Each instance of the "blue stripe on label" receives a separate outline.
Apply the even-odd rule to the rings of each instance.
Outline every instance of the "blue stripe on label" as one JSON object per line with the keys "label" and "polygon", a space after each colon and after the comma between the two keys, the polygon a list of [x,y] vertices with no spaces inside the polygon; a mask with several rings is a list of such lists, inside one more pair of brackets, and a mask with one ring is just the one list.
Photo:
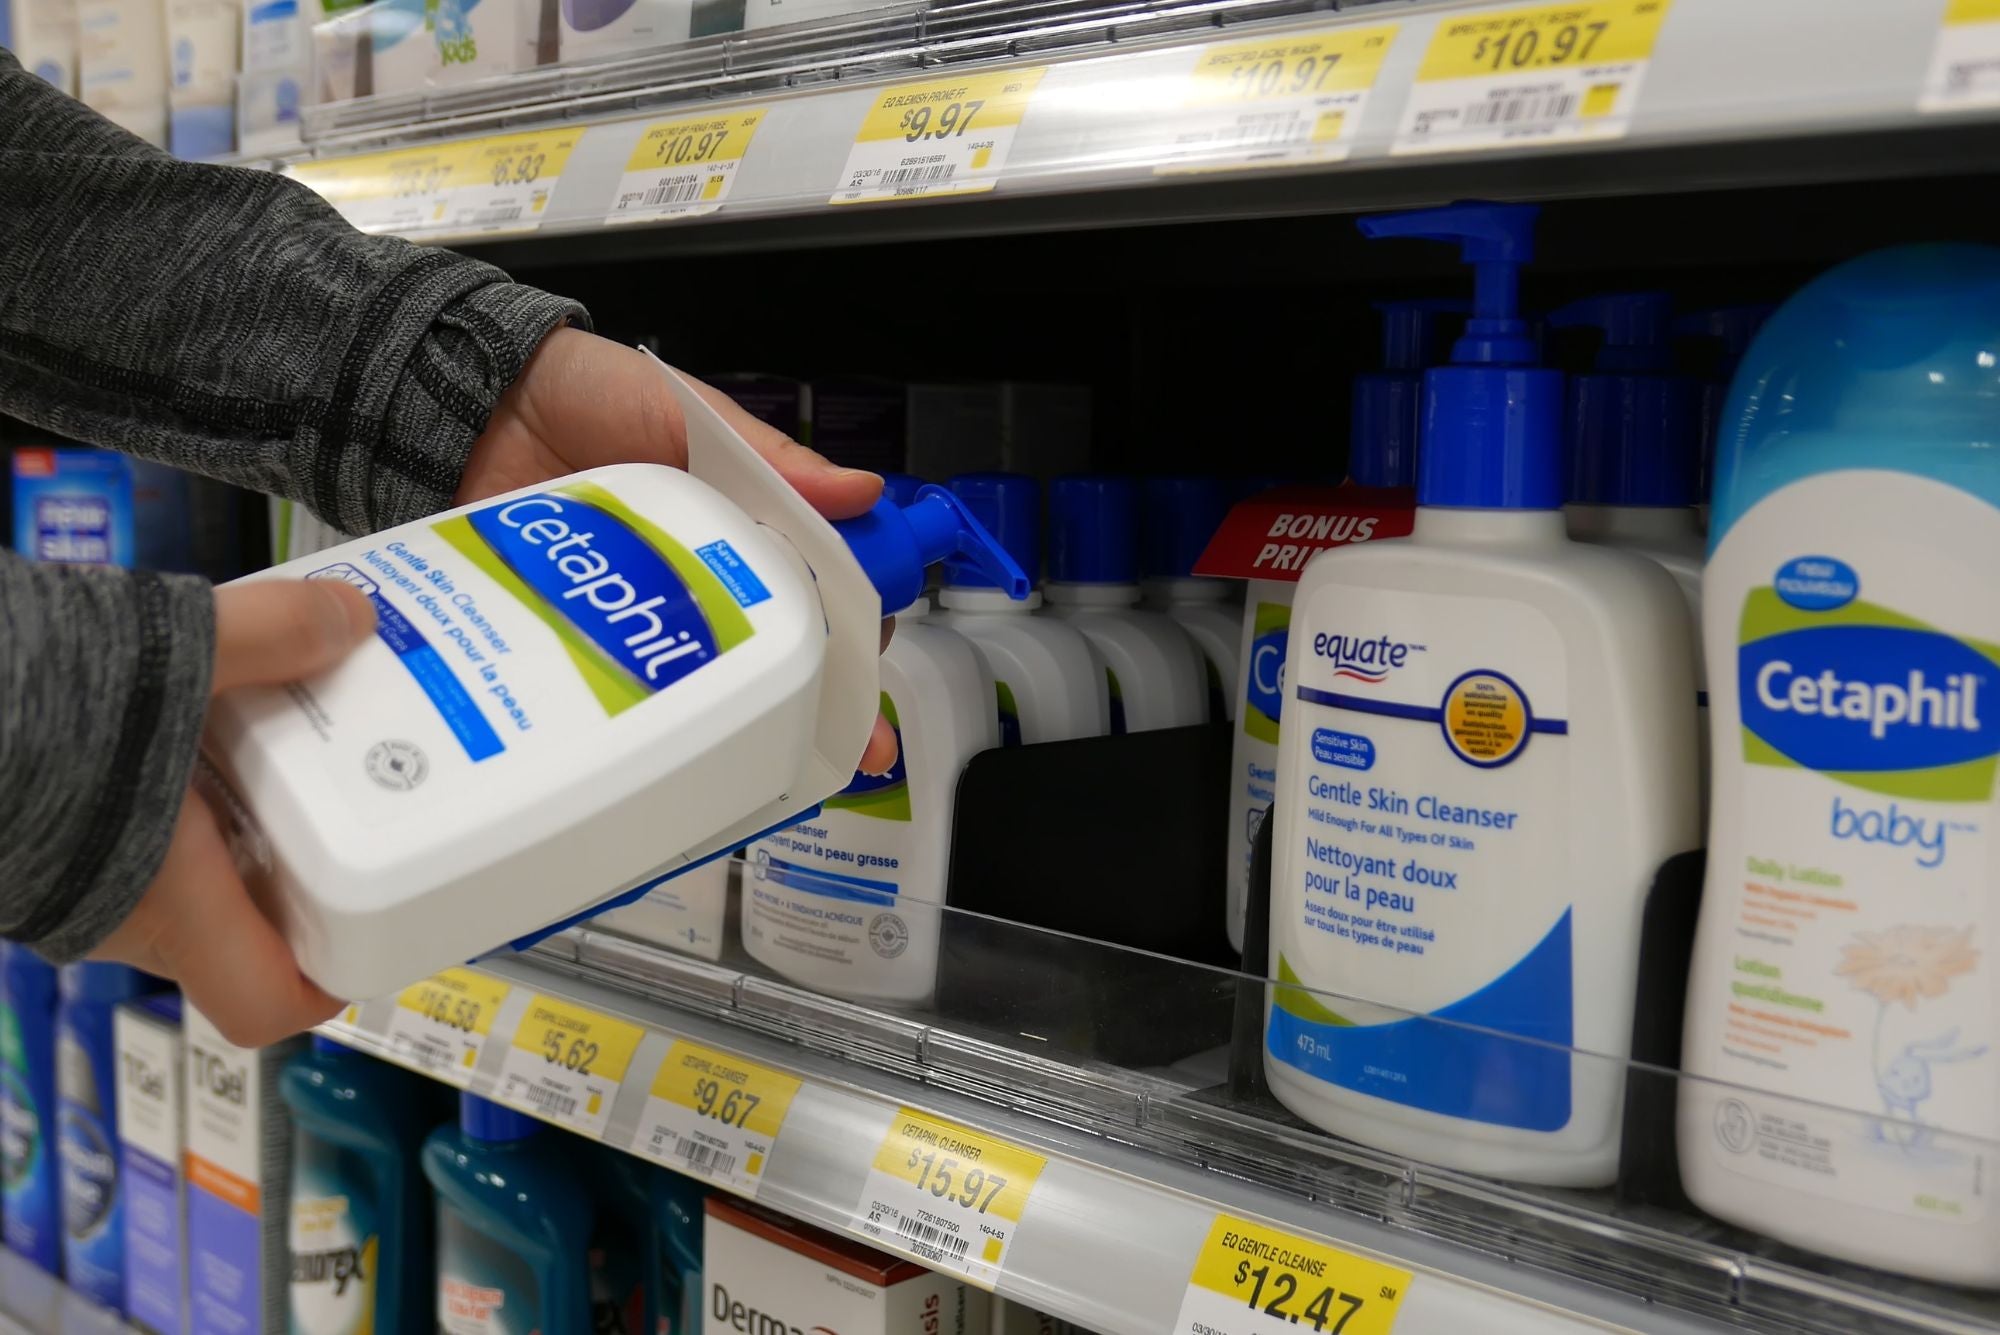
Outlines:
{"label": "blue stripe on label", "polygon": [[893,905],[896,901],[898,889],[895,883],[834,873],[773,858],[767,860],[761,853],[751,868],[757,880],[768,880],[782,886],[835,899],[881,905]]}
{"label": "blue stripe on label", "polygon": [[771,597],[768,589],[726,540],[718,540],[696,549],[696,554],[712,571],[741,606],[751,607],[767,600]]}
{"label": "blue stripe on label", "polygon": [[378,617],[377,635],[396,654],[474,762],[478,762],[504,751],[504,745],[436,649],[430,646],[412,624],[378,592],[369,593]]}
{"label": "blue stripe on label", "polygon": [[296,17],[299,11],[297,0],[266,0],[268,2],[251,7],[248,12],[248,22],[253,25]]}
{"label": "blue stripe on label", "polygon": [[[1439,724],[1444,716],[1441,707],[1409,705],[1397,702],[1375,700],[1301,685],[1296,688],[1296,697],[1308,703],[1389,717]],[[1529,731],[1537,733],[1567,735],[1568,727],[1566,720],[1531,717]]]}

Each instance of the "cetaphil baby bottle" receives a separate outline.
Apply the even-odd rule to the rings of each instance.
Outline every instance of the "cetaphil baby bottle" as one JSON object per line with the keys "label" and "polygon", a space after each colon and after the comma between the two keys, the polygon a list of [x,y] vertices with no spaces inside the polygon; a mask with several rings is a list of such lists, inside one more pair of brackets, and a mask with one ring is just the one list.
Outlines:
{"label": "cetaphil baby bottle", "polygon": [[1839,266],[1802,289],[1771,318],[1745,356],[1730,395],[1719,451],[1705,605],[1714,765],[1708,864],[1685,1015],[1679,1139],[1681,1169],[1689,1195],[1712,1215],[1850,1261],[1948,1282],[1992,1286],[1999,1280],[2000,974],[1995,955],[2000,862],[1994,780],[2000,749],[2000,453],[2000,249],[1929,245],[1882,251]]}
{"label": "cetaphil baby bottle", "polygon": [[206,747],[273,911],[307,976],[340,997],[373,997],[510,941],[522,945],[574,919],[636,899],[661,879],[793,822],[850,783],[880,707],[880,617],[920,592],[925,564],[993,544],[948,496],[929,494],[906,512],[885,500],[864,516],[828,524],[680,378],[662,367],[688,425],[690,470],[640,464],[595,469],[355,540],[257,575],[341,580],[369,595],[379,621],[376,637],[314,682],[228,692],[211,707]]}
{"label": "cetaphil baby bottle", "polygon": [[[1078,629],[1058,619],[1032,615],[1043,603],[1040,591],[1021,598],[995,586],[989,571],[970,561],[948,562],[937,598],[939,624],[971,641],[993,677],[1001,744],[1018,745],[1106,735],[1110,729],[1110,706],[1104,671],[1089,642]],[[1041,489],[1035,480],[1019,473],[970,473],[952,478],[948,487],[985,526],[1032,583],[1040,569]]]}
{"label": "cetaphil baby bottle", "polygon": [[1334,1133],[1414,1159],[1525,1181],[1598,1186],[1614,1180],[1634,1006],[1642,907],[1659,865],[1698,844],[1690,634],[1682,595],[1655,562],[1568,539],[1561,510],[1563,375],[1542,367],[1517,300],[1518,268],[1531,257],[1534,206],[1464,204],[1361,220],[1366,235],[1455,241],[1476,271],[1476,300],[1449,364],[1426,373],[1415,527],[1410,537],[1324,551],[1304,570],[1295,600],[1277,766],[1265,1074],[1274,1094],[1298,1115]]}

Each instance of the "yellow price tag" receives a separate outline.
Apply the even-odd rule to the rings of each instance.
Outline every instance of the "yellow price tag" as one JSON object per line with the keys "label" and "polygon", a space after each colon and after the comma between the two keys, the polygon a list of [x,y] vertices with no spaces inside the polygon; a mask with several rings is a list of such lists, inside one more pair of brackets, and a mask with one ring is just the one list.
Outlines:
{"label": "yellow price tag", "polygon": [[635,1142],[638,1149],[684,1172],[708,1178],[743,1193],[754,1195],[784,1119],[802,1084],[798,1079],[729,1054],[686,1041],[676,1041],[656,1073]]}
{"label": "yellow price tag", "polygon": [[1441,14],[1408,97],[1394,152],[1417,153],[1464,150],[1573,139],[1618,137],[1627,130],[1654,47],[1673,0],[1591,0],[1585,3]]}
{"label": "yellow price tag", "polygon": [[1390,1335],[1413,1278],[1410,1272],[1320,1241],[1226,1214],[1216,1218],[1193,1267],[1174,1332],[1181,1335]]}
{"label": "yellow price tag", "polygon": [[483,1050],[496,1015],[511,990],[507,984],[469,969],[454,968],[402,990],[388,1022],[386,1036],[393,1052],[432,1072],[461,1085],[467,1084]]}
{"label": "yellow price tag", "polygon": [[982,192],[993,188],[1047,67],[1035,67],[901,85],[882,91],[864,118],[842,174],[842,186],[831,199],[833,204]]}
{"label": "yellow price tag", "polygon": [[1395,23],[1275,35],[1258,40],[1224,43],[1205,48],[1197,58],[1184,106],[1171,114],[1172,138],[1158,172],[1173,173],[1344,160],[1378,74],[1399,29]]}
{"label": "yellow price tag", "polygon": [[1046,1158],[957,1124],[905,1108],[899,1109],[879,1145],[864,1186],[857,1213],[860,1230],[880,1242],[907,1250],[930,1264],[990,1287],[1004,1267],[1006,1253],[1046,1163]]}
{"label": "yellow price tag", "polygon": [[758,108],[652,123],[640,134],[628,159],[605,220],[612,224],[715,212],[724,201],[767,109]]}
{"label": "yellow price tag", "polygon": [[484,233],[533,229],[541,223],[566,164],[582,136],[580,129],[500,135],[466,142],[459,147],[457,175],[441,226],[450,231]]}
{"label": "yellow price tag", "polygon": [[438,144],[417,148],[292,164],[285,172],[321,195],[358,229],[371,232],[420,230],[438,225],[444,215],[446,198],[458,182],[460,161],[457,144]]}
{"label": "yellow price tag", "polygon": [[1920,111],[1933,112],[2000,106],[2000,0],[1948,0],[1919,103]]}
{"label": "yellow price tag", "polygon": [[543,1116],[593,1135],[601,1134],[636,1049],[645,1032],[639,1027],[555,998],[534,996],[516,1027],[502,1070],[498,1098],[528,1107]]}

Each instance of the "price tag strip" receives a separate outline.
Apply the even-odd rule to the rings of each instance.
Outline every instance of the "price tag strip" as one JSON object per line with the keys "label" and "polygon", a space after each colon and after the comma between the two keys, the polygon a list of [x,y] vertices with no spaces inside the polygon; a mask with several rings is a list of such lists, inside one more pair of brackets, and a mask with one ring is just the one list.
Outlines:
{"label": "price tag strip", "polygon": [[392,1052],[408,1057],[425,1070],[463,1088],[471,1079],[496,1015],[511,990],[506,983],[457,967],[403,990],[384,1032]]}
{"label": "price tag strip", "polygon": [[440,227],[451,232],[481,234],[535,230],[543,220],[567,160],[583,136],[580,129],[502,135],[473,141],[459,146],[459,162]]}
{"label": "price tag strip", "polygon": [[842,173],[840,189],[830,198],[833,205],[992,191],[1005,164],[1017,130],[1046,71],[1046,66],[896,86],[883,91],[863,121]]}
{"label": "price tag strip", "polygon": [[685,1041],[675,1041],[656,1074],[633,1148],[685,1173],[703,1178],[754,1197],[775,1140],[801,1084],[800,1080],[721,1052]]}
{"label": "price tag strip", "polygon": [[532,1109],[543,1117],[590,1136],[600,1136],[643,1031],[634,1025],[543,995],[534,996],[516,1029],[501,1071],[495,1098]]}
{"label": "price tag strip", "polygon": [[1269,1226],[1224,1214],[1218,1215],[1196,1260],[1174,1329],[1175,1335],[1352,1335],[1389,1335],[1413,1278],[1407,1271]]}
{"label": "price tag strip", "polygon": [[365,232],[415,231],[438,227],[446,215],[448,198],[456,182],[460,164],[459,144],[443,144],[419,148],[294,164],[285,173],[314,190],[334,206],[351,225]]}
{"label": "price tag strip", "polygon": [[1338,161],[1346,158],[1370,93],[1399,26],[1387,24],[1208,46],[1199,55],[1183,107],[1172,115],[1175,132],[1169,152],[1175,159],[1156,168],[1157,174]]}
{"label": "price tag strip", "polygon": [[632,223],[715,213],[727,197],[752,140],[768,109],[762,109],[655,123],[645,128],[626,164],[605,219],[608,224]]}
{"label": "price tag strip", "polygon": [[2000,0],[1949,0],[1918,106],[1925,113],[2000,106]]}
{"label": "price tag strip", "polygon": [[1007,1251],[1047,1160],[1042,1157],[961,1126],[901,1107],[879,1146],[857,1205],[857,1228],[871,1239],[914,1255],[931,1266],[991,1288],[1004,1267]]}
{"label": "price tag strip", "polygon": [[1441,16],[1407,99],[1393,154],[1423,154],[1620,137],[1627,131],[1660,29],[1672,0],[1594,0],[1590,3],[1549,5]]}

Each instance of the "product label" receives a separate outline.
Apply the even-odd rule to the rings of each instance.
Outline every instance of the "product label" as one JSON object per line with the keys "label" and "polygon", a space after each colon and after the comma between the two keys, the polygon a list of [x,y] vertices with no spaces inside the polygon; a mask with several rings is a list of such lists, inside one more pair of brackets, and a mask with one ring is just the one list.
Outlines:
{"label": "product label", "polygon": [[1174,1330],[1176,1335],[1293,1335],[1309,1329],[1316,1335],[1390,1335],[1413,1278],[1410,1272],[1276,1227],[1224,1214],[1216,1217],[1194,1266]]}
{"label": "product label", "polygon": [[364,1159],[323,1140],[301,1127],[295,1130],[293,1148],[293,1189],[289,1230],[291,1335],[373,1335],[381,1242],[379,1188]]}
{"label": "product label", "polygon": [[1003,747],[1017,747],[1023,744],[1019,708],[1011,687],[1003,681],[996,681],[997,715]]}
{"label": "product label", "polygon": [[440,228],[445,221],[449,200],[463,173],[462,144],[438,144],[392,151],[290,164],[284,172],[317,192],[353,226],[365,232],[415,232]]}
{"label": "product label", "polygon": [[540,1286],[531,1265],[496,1240],[477,1230],[456,1211],[441,1205],[438,1212],[438,1329],[446,1335],[532,1335],[542,1330]]}
{"label": "product label", "polygon": [[[1708,880],[1703,902],[1704,958],[1690,991],[1689,1068],[1732,1084],[1712,1097],[1708,1153],[1729,1171],[1909,1217],[1980,1222],[1991,1210],[1986,1158],[2000,1076],[2000,1012],[1987,937],[1995,855],[1991,832],[2000,729],[2000,614],[1979,571],[1962,557],[1994,540],[1990,508],[1938,482],[1874,472],[1813,478],[1765,499],[1731,531],[1710,568],[1710,645],[1724,645],[1710,679],[1717,725],[1737,720],[1735,746],[1718,745]],[[1788,533],[1839,533],[1838,547],[1805,549]],[[1886,527],[1827,524],[1861,506]],[[1936,540],[1915,546],[1889,536],[1916,524]]]}
{"label": "product label", "polygon": [[636,1026],[557,999],[538,995],[532,1000],[515,1033],[505,1059],[495,1097],[591,1137],[600,1136],[643,1031]]}
{"label": "product label", "polygon": [[995,189],[1020,124],[1046,71],[1045,66],[894,86],[882,92],[864,120],[842,173],[842,187],[830,198],[833,204],[979,193]]}
{"label": "product label", "polygon": [[991,1288],[1004,1268],[1007,1251],[1047,1159],[945,1120],[901,1108],[880,1143],[857,1206],[857,1229],[869,1239],[910,1253],[932,1267]]}
{"label": "product label", "polygon": [[757,841],[748,851],[744,889],[746,932],[766,948],[845,969],[879,969],[904,956],[913,937],[912,911],[900,898],[912,851],[912,802],[900,716],[890,693],[880,693],[880,712],[896,732],[898,749],[893,765],[879,776],[857,771],[846,787],[825,802],[821,817]]}
{"label": "product label", "polygon": [[192,1010],[186,1018],[187,1150],[185,1158],[189,1304],[193,1335],[252,1335],[265,1327],[265,1181],[264,1070],[259,1053],[227,1044]]}
{"label": "product label", "polygon": [[1622,137],[1628,129],[1658,35],[1672,0],[1596,0],[1590,2],[1441,15],[1408,97],[1392,153],[1417,154],[1536,145]]}
{"label": "product label", "polygon": [[1573,1037],[1566,670],[1561,639],[1545,615],[1524,603],[1329,585],[1295,608],[1281,789],[1294,794],[1298,812],[1275,855],[1271,933],[1281,982],[1274,992],[1266,1040],[1271,1057],[1328,1083],[1436,1113],[1540,1132],[1560,1129],[1571,1120],[1570,1047]]}
{"label": "product label", "polygon": [[1205,48],[1196,60],[1185,105],[1170,117],[1174,132],[1161,173],[1334,162],[1346,159],[1371,89],[1398,29],[1395,23],[1314,33],[1284,34],[1254,41],[1222,43]]}
{"label": "product label", "polygon": [[469,143],[460,149],[460,167],[444,200],[443,229],[459,234],[488,234],[535,230],[544,220],[567,161],[583,135],[580,129],[494,136]]}
{"label": "product label", "polygon": [[643,130],[622,174],[604,221],[614,224],[704,215],[716,212],[726,200],[767,108],[758,109],[654,123]]}
{"label": "product label", "polygon": [[575,746],[582,731],[644,704],[752,637],[750,611],[771,598],[765,579],[726,539],[684,545],[592,482],[574,481],[436,522],[421,532],[363,547],[306,574],[348,583],[369,595],[378,616],[377,641],[394,655],[412,705],[396,732],[361,732],[350,719],[382,716],[378,679],[362,672],[286,688],[303,718],[317,736],[332,780],[367,820],[417,819],[434,804],[470,801],[477,774],[551,747]]}
{"label": "product label", "polygon": [[[9,1250],[34,1258],[52,1271],[57,1265],[56,1208],[53,1172],[42,1121],[43,1100],[38,1098],[31,1076],[30,1054],[19,1016],[11,1006],[0,1006],[0,1227]],[[44,1064],[50,1059],[45,1046],[40,1053]]]}
{"label": "product label", "polygon": [[1238,854],[1229,864],[1227,889],[1229,922],[1240,923],[1246,921],[1251,866],[1256,840],[1275,798],[1279,719],[1282,708],[1291,608],[1290,603],[1258,600],[1246,608],[1250,623],[1244,669],[1244,697],[1239,706],[1239,731],[1232,748],[1232,833],[1240,839]]}
{"label": "product label", "polygon": [[1925,113],[2000,106],[2000,0],[1948,0],[1918,105]]}
{"label": "product label", "polygon": [[[102,1304],[123,1305],[123,1218],[111,1056],[103,1047],[88,1046],[69,1023],[60,1023],[56,1046],[59,1090],[56,1137],[62,1203],[64,1276],[71,1287]],[[90,1037],[108,1046],[110,1038],[108,1017],[79,1018],[78,1023],[95,1022]]]}
{"label": "product label", "polygon": [[182,1329],[181,1292],[182,1282],[180,1165],[182,1149],[182,1063],[177,1030],[141,1020],[122,1010],[115,1019],[119,1068],[117,1094],[125,1221],[125,1309],[137,1324],[170,1335]]}
{"label": "product label", "polygon": [[775,1141],[801,1082],[794,1078],[734,1056],[682,1040],[674,1043],[656,1074],[634,1143],[636,1148],[675,1169],[754,1197]]}
{"label": "product label", "polygon": [[510,992],[507,984],[468,969],[454,968],[403,990],[385,1031],[392,1050],[433,1074],[463,1088],[469,1083],[497,1014]]}

